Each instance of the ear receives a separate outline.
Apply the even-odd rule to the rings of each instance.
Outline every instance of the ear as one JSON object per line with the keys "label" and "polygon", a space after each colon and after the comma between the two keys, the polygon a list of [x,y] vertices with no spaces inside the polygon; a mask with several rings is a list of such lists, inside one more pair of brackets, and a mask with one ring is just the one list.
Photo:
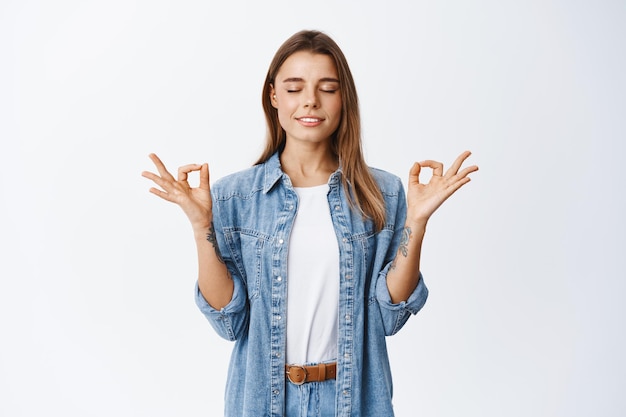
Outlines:
{"label": "ear", "polygon": [[278,107],[278,103],[276,99],[276,92],[274,87],[273,84],[270,84],[270,92],[269,90],[270,97],[270,101],[273,107],[277,109]]}

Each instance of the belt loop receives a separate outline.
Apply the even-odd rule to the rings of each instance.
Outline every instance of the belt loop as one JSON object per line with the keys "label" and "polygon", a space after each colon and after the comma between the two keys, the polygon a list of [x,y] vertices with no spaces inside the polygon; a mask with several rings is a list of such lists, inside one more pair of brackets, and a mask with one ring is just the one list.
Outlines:
{"label": "belt loop", "polygon": [[327,380],[326,379],[326,365],[325,363],[322,363],[318,364],[318,369],[319,373],[318,374],[321,381]]}

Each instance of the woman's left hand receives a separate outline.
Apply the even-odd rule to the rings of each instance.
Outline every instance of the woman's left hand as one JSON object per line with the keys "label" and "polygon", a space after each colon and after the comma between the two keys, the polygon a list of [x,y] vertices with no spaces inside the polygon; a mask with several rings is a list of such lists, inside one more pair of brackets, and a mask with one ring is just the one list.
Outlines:
{"label": "woman's left hand", "polygon": [[[470,182],[469,174],[478,170],[478,166],[474,165],[461,169],[462,164],[472,153],[466,150],[457,158],[449,169],[444,173],[444,168],[441,162],[430,160],[415,163],[410,170],[407,197],[407,222],[414,221],[425,225],[429,218],[436,210],[445,201],[455,192],[464,185]],[[428,183],[423,184],[419,182],[419,176],[422,168],[430,168],[434,171]]]}

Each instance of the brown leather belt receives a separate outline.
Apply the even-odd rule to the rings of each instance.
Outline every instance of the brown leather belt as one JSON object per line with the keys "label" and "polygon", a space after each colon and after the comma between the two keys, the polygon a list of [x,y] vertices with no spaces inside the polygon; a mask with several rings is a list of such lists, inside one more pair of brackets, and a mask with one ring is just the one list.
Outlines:
{"label": "brown leather belt", "polygon": [[286,365],[286,374],[289,380],[294,384],[301,385],[307,382],[319,382],[336,378],[336,362],[331,363],[323,363],[316,365],[308,366],[290,365]]}

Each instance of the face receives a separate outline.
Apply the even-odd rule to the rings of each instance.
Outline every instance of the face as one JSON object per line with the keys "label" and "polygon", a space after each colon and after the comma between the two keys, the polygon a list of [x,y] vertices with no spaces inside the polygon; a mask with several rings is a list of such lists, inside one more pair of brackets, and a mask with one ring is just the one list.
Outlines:
{"label": "face", "polygon": [[285,131],[287,141],[299,141],[318,144],[323,143],[328,144],[340,121],[342,105],[339,79],[336,67],[331,57],[323,54],[315,54],[305,51],[299,51],[287,58],[280,68],[270,91],[272,104],[277,110],[280,124]]}

